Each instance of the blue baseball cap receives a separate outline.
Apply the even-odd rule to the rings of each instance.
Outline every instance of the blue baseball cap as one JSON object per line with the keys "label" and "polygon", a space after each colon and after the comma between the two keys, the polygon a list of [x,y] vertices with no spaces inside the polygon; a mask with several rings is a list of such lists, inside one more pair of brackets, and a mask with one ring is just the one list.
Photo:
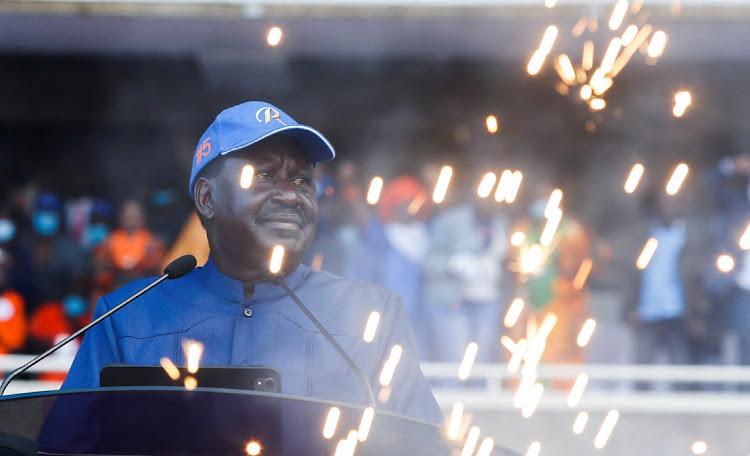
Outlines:
{"label": "blue baseball cap", "polygon": [[197,175],[206,165],[220,155],[225,155],[250,146],[276,134],[283,134],[294,139],[304,147],[314,164],[331,160],[335,157],[335,150],[328,140],[318,131],[308,126],[301,125],[284,112],[269,103],[258,101],[250,101],[224,110],[219,114],[200,139],[194,155],[189,186],[190,196],[194,197],[194,186]]}

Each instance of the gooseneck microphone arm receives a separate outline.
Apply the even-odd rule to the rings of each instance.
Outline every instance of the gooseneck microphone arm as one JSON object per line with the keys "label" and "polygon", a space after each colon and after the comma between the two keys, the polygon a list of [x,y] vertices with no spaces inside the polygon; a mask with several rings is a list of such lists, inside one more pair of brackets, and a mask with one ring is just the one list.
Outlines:
{"label": "gooseneck microphone arm", "polygon": [[9,383],[17,376],[23,373],[65,345],[128,304],[153,288],[165,280],[169,279],[172,280],[183,276],[192,270],[196,264],[196,260],[194,256],[190,255],[185,255],[171,262],[164,270],[164,274],[119,304],[56,344],[45,352],[35,357],[27,363],[10,373],[4,380],[0,386],[0,396],[2,396]]}
{"label": "gooseneck microphone arm", "polygon": [[375,400],[372,388],[366,375],[348,355],[310,311],[287,285],[283,277],[280,273],[274,276],[274,282],[280,286],[285,292],[296,304],[326,339],[336,350],[339,354],[347,363],[360,379],[366,390],[368,398],[368,405],[375,409]]}

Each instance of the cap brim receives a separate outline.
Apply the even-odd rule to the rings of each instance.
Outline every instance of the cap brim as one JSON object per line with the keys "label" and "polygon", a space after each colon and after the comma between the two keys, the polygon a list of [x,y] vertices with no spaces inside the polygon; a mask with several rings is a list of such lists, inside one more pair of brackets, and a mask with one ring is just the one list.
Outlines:
{"label": "cap brim", "polygon": [[245,148],[255,144],[274,135],[281,134],[291,137],[301,144],[314,163],[326,162],[335,158],[335,150],[328,140],[322,134],[313,128],[302,125],[294,125],[280,128],[273,131],[252,141],[222,152],[221,155],[225,155]]}

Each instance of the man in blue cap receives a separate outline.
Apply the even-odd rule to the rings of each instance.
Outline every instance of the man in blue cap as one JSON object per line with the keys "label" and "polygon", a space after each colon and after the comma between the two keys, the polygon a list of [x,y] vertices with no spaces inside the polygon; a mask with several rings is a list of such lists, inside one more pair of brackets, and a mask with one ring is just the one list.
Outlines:
{"label": "man in blue cap", "polygon": [[[265,102],[248,102],[222,111],[201,138],[194,156],[189,189],[209,241],[211,255],[207,263],[180,279],[164,282],[88,332],[63,388],[97,387],[100,368],[109,363],[157,365],[164,356],[181,366],[187,361],[180,344],[187,339],[203,343],[202,365],[271,365],[281,370],[283,393],[361,404],[367,403],[366,389],[345,361],[282,289],[270,281],[267,264],[274,246],[281,245],[286,249],[282,271],[288,284],[367,376],[379,400],[378,407],[435,422],[442,421],[442,415],[419,367],[415,336],[399,296],[373,284],[341,278],[300,264],[313,239],[317,222],[317,198],[313,175],[314,164],[333,159],[336,153],[326,138],[315,129],[299,124],[279,109]],[[101,299],[95,312],[95,318],[143,286],[148,280],[134,282]],[[390,385],[382,387],[378,380],[395,344],[403,349]],[[362,339],[371,312],[378,312],[381,320],[371,343]]]}

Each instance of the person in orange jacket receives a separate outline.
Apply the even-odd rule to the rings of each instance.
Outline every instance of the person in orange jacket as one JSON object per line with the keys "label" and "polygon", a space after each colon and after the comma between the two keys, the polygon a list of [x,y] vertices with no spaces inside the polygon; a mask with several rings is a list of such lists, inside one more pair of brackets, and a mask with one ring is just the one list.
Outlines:
{"label": "person in orange jacket", "polygon": [[124,203],[121,208],[119,218],[120,225],[118,229],[111,233],[107,240],[95,249],[95,271],[97,284],[101,295],[128,282],[136,279],[160,273],[160,268],[165,252],[165,247],[163,241],[146,227],[146,219],[143,207],[139,202],[131,200]]}

